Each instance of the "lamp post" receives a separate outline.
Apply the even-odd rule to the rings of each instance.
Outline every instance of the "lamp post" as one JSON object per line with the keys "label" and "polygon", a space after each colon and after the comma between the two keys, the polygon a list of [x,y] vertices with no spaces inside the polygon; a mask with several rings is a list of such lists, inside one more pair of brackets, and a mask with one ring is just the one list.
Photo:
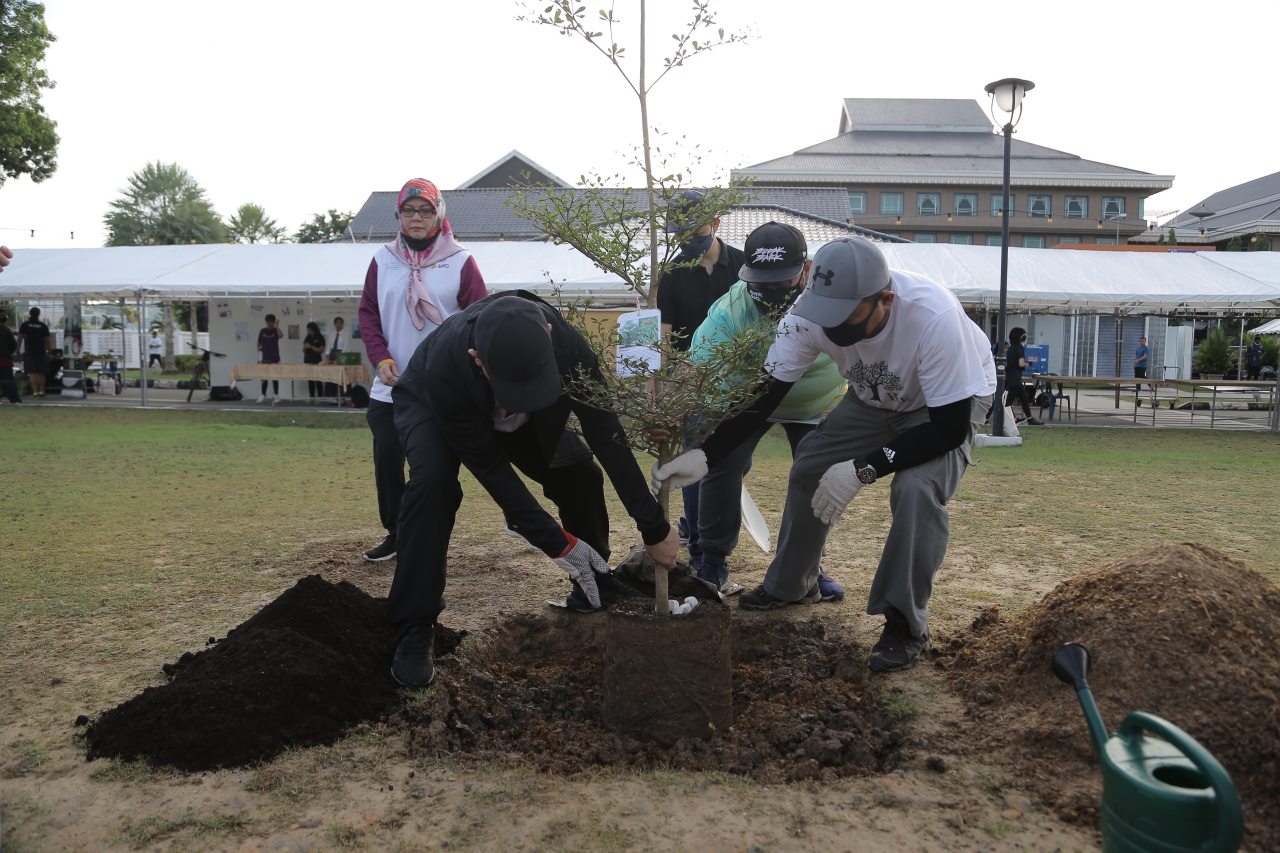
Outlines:
{"label": "lamp post", "polygon": [[1116,224],[1116,244],[1120,245],[1120,221],[1127,219],[1127,214],[1122,213],[1104,217],[1107,221],[1114,221]]}
{"label": "lamp post", "polygon": [[[1004,408],[1001,396],[1005,360],[1001,349],[1006,336],[1008,256],[1009,246],[1010,170],[1011,138],[1014,128],[1021,116],[1021,105],[1026,93],[1034,88],[1034,82],[1017,78],[1007,78],[987,84],[985,91],[991,95],[991,115],[1001,127],[1004,138],[1003,167],[1002,235],[1000,277],[1000,297],[995,354],[997,373],[997,386],[992,415],[992,434],[999,437],[1004,434]],[[1006,117],[1002,121],[996,117],[996,108]]]}

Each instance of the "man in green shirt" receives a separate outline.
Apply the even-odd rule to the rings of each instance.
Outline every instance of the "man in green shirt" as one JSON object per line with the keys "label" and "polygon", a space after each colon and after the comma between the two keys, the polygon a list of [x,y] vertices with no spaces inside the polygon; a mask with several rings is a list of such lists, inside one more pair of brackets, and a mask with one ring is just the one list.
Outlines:
{"label": "man in green shirt", "polygon": [[[822,355],[805,371],[767,422],[710,471],[700,483],[698,505],[689,520],[689,551],[700,576],[729,595],[743,588],[730,579],[727,561],[736,546],[741,525],[741,495],[743,478],[751,470],[753,450],[775,422],[782,425],[794,455],[798,446],[842,397],[847,383],[830,357]],[[745,242],[746,261],[738,271],[739,281],[709,307],[705,321],[698,327],[691,340],[690,351],[697,360],[711,358],[716,345],[759,323],[775,326],[802,291],[810,269],[805,238],[798,229],[771,221],[754,230]],[[823,600],[841,600],[844,590],[819,570],[819,587]]]}

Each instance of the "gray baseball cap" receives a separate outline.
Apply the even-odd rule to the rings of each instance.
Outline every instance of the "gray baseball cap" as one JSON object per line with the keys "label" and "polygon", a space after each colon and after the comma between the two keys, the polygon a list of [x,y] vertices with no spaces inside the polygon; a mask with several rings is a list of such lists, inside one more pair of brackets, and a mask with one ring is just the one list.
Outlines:
{"label": "gray baseball cap", "polygon": [[819,248],[814,256],[808,285],[791,310],[795,314],[827,328],[839,326],[852,314],[861,300],[883,290],[891,284],[891,278],[885,258],[875,244],[863,237],[854,236],[836,239]]}

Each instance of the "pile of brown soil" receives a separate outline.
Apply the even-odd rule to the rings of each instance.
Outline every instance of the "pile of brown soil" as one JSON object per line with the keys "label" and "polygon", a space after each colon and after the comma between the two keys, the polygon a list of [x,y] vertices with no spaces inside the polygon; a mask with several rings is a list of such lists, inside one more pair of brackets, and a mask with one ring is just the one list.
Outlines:
{"label": "pile of brown soil", "polygon": [[1066,642],[1081,642],[1091,653],[1090,685],[1110,732],[1132,711],[1151,711],[1187,731],[1217,757],[1233,778],[1246,814],[1246,849],[1280,850],[1280,588],[1238,561],[1200,544],[1158,546],[1075,576],[1010,621],[1001,623],[992,609],[977,620],[971,632],[942,644],[938,664],[949,669],[974,721],[972,753],[1009,768],[1020,783],[1032,788],[1065,819],[1096,824],[1101,790],[1100,774],[1075,692],[1051,674],[1051,656]]}
{"label": "pile of brown soil", "polygon": [[[218,642],[210,638],[209,648],[163,667],[170,683],[145,689],[141,694],[104,713],[86,732],[88,758],[110,757],[139,758],[189,771],[239,766],[276,755],[287,747],[333,743],[348,726],[384,715],[399,700],[389,674],[395,638],[385,616],[385,599],[374,599],[346,581],[333,585],[316,575],[304,578]],[[436,655],[452,653],[461,640],[461,633],[437,626]]]}
{"label": "pile of brown soil", "polygon": [[437,686],[390,720],[407,730],[412,754],[529,762],[543,772],[572,773],[593,766],[672,767],[748,774],[761,781],[836,777],[884,771],[893,765],[904,736],[864,685],[865,651],[849,640],[827,631],[820,621],[733,620],[733,727],[706,740],[679,741],[669,748],[614,733],[601,724],[605,621],[598,618],[519,616],[505,619],[462,659],[440,663]]}

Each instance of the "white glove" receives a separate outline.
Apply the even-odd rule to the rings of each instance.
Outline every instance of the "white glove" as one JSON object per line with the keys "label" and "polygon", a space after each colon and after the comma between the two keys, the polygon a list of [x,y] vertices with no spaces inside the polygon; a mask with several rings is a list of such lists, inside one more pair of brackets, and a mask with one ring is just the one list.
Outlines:
{"label": "white glove", "polygon": [[573,538],[573,544],[569,551],[561,557],[553,558],[553,562],[568,573],[569,577],[577,581],[594,608],[601,607],[598,588],[595,578],[595,573],[607,574],[610,568],[605,561],[591,546],[579,539]]}
{"label": "white glove", "polygon": [[656,461],[651,467],[651,488],[655,495],[659,493],[664,482],[668,482],[672,490],[683,488],[698,482],[708,473],[706,454],[700,449],[693,449],[677,456],[671,461],[660,467]]}
{"label": "white glove", "polygon": [[857,475],[855,460],[850,460],[830,467],[822,477],[811,501],[815,516],[825,524],[834,524],[863,486]]}

